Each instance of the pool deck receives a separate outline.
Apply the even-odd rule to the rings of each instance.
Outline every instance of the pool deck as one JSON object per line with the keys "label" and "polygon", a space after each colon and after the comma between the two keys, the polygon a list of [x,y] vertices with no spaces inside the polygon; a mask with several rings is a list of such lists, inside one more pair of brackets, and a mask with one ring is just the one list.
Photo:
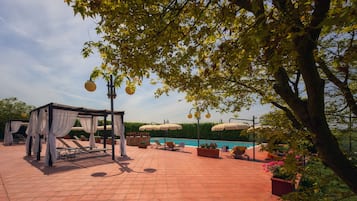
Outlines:
{"label": "pool deck", "polygon": [[[215,200],[234,201],[257,201],[280,200],[277,196],[271,195],[271,175],[263,171],[262,162],[232,159],[227,152],[220,152],[220,159],[201,157],[197,156],[195,147],[186,147],[178,151],[161,150],[151,147],[144,149],[127,145],[127,152],[128,158],[121,158],[119,154],[119,145],[115,146],[116,160],[113,161],[111,155],[106,155],[102,153],[90,154],[81,154],[73,158],[57,161],[53,167],[45,167],[43,163],[45,152],[45,144],[43,148],[41,161],[36,161],[34,157],[25,157],[25,144],[4,146],[1,141],[0,150],[0,201],[70,201],[79,200],[83,201],[100,200],[147,201],[211,201]],[[266,152],[261,152],[256,149],[256,159],[265,160]],[[252,159],[252,148],[247,153]],[[80,142],[84,145],[88,145],[88,142]]]}

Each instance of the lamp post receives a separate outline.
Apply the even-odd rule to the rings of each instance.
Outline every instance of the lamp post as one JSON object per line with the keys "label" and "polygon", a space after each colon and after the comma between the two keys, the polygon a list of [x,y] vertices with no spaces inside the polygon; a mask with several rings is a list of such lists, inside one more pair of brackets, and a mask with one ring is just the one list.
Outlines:
{"label": "lamp post", "polygon": [[[110,75],[110,78],[108,82],[107,83],[108,92],[107,95],[109,99],[110,97],[111,109],[111,135],[112,141],[111,139],[112,147],[112,160],[115,160],[115,146],[114,123],[114,100],[116,97],[115,86],[113,82],[113,75]],[[88,80],[85,84],[85,86],[86,90],[92,92],[96,90],[96,85],[92,80]]]}
{"label": "lamp post", "polygon": [[[199,127],[201,116],[201,112],[199,107],[194,107],[189,110],[189,114],[187,116],[190,120],[193,117],[192,112],[192,110],[196,110],[195,111],[194,115],[197,120],[197,147],[201,146],[200,145],[200,131]],[[209,109],[205,109],[207,110],[207,114],[205,116],[208,120],[211,116],[211,115],[208,110]]]}

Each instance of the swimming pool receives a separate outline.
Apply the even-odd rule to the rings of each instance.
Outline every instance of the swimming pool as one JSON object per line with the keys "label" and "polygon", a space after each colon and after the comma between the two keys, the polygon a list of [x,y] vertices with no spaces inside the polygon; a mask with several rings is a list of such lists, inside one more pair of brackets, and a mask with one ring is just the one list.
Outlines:
{"label": "swimming pool", "polygon": [[[224,146],[228,146],[229,149],[233,148],[235,146],[244,146],[248,147],[248,148],[253,146],[253,144],[252,142],[234,141],[228,141],[214,140],[200,139],[200,144],[208,143],[215,143],[217,144],[217,148],[220,148]],[[197,147],[197,139],[176,138],[166,138],[166,141],[166,142],[171,141],[175,143],[176,144],[178,144],[182,142],[185,143],[186,146],[192,146]],[[153,144],[155,140],[157,140],[161,143],[164,143],[165,139],[165,138],[161,137],[154,137],[150,139],[151,144],[152,142]]]}

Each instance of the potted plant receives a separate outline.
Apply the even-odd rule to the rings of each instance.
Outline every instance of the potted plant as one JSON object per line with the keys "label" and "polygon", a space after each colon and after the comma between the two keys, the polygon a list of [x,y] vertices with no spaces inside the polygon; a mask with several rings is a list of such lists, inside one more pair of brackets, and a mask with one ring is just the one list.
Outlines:
{"label": "potted plant", "polygon": [[[110,137],[106,139],[106,144],[112,144],[112,138]],[[114,144],[116,144],[116,141],[114,137]]]}
{"label": "potted plant", "polygon": [[295,189],[294,178],[295,180],[295,174],[293,173],[284,166],[284,161],[272,161],[264,165],[264,167],[265,171],[273,173],[272,174],[272,179],[271,177],[272,185],[272,194],[280,196],[287,194],[294,191]]}
{"label": "potted plant", "polygon": [[101,136],[94,136],[95,138],[95,142],[97,143],[101,143]]}
{"label": "potted plant", "polygon": [[205,144],[201,144],[199,148],[197,148],[197,155],[200,156],[208,157],[219,158],[219,149],[215,149],[217,148],[217,144],[215,143],[209,143],[211,144],[206,143]]}
{"label": "potted plant", "polygon": [[141,148],[147,148],[147,145],[145,141],[143,141],[139,143],[138,147]]}

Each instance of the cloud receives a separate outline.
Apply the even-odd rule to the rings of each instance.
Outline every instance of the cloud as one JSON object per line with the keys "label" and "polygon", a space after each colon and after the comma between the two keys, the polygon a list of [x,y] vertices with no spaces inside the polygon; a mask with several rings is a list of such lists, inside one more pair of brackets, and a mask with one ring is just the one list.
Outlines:
{"label": "cloud", "polygon": [[[84,83],[88,78],[94,66],[100,65],[100,60],[95,56],[85,59],[81,56],[81,52],[84,42],[98,39],[94,29],[96,20],[84,20],[79,16],[74,16],[72,8],[67,6],[63,1],[11,0],[2,0],[0,10],[0,58],[0,98],[16,97],[30,105],[40,106],[52,102],[76,106],[100,109],[110,109],[110,102],[106,96],[106,82],[102,79],[96,80],[97,90],[91,93],[84,90]],[[184,95],[173,92],[168,96],[163,96],[157,99],[153,96],[156,86],[150,85],[147,79],[142,87],[138,87],[134,95],[127,95],[124,91],[125,86],[117,90],[118,97],[114,101],[115,110],[125,111],[125,121],[148,122],[162,122],[166,120],[173,122],[195,122],[195,119],[187,119],[187,115],[192,105],[183,101],[177,101],[183,99]],[[211,119],[202,118],[202,122],[209,121],[217,122],[221,120],[227,121],[232,114],[221,114],[211,111],[212,115]],[[245,115],[250,118],[251,114],[259,114],[268,109],[262,107],[250,113],[240,113],[242,117]]]}

